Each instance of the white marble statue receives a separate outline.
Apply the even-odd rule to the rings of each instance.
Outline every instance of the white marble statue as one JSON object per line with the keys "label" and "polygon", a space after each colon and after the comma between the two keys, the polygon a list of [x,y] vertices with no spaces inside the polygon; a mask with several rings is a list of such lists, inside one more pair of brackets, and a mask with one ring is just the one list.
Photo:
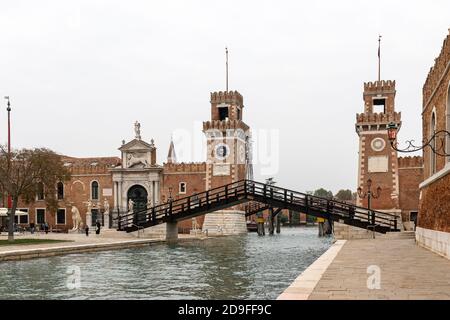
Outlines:
{"label": "white marble statue", "polygon": [[140,127],[140,123],[137,121],[136,120],[134,127],[135,125],[135,138],[139,140],[141,140]]}
{"label": "white marble statue", "polygon": [[92,211],[91,213],[92,207],[93,205],[91,201],[89,200],[87,203],[86,221],[86,225],[89,226],[93,225],[92,224]]}
{"label": "white marble statue", "polygon": [[134,207],[134,203],[131,198],[130,200],[129,198],[128,205],[128,210],[129,212],[133,212]]}
{"label": "white marble statue", "polygon": [[104,214],[109,214],[110,208],[108,200],[105,197],[103,205],[104,207]]}
{"label": "white marble statue", "polygon": [[104,227],[106,229],[110,228],[109,227],[110,210],[109,201],[105,198],[103,203],[104,209],[103,217]]}
{"label": "white marble statue", "polygon": [[82,219],[79,211],[77,207],[72,205],[72,210],[71,208],[72,215],[72,219],[73,227],[72,229],[73,231],[82,229],[83,225]]}
{"label": "white marble statue", "polygon": [[192,229],[193,231],[197,231],[198,229],[197,219],[195,217],[193,218],[192,219]]}

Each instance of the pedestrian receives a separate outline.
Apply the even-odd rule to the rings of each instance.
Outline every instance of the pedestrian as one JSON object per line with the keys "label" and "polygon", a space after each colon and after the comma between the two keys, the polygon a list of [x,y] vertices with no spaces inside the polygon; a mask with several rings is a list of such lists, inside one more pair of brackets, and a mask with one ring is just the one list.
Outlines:
{"label": "pedestrian", "polygon": [[49,228],[49,226],[47,222],[45,222],[44,227],[45,233],[48,234]]}
{"label": "pedestrian", "polygon": [[34,234],[35,228],[35,224],[36,223],[32,222],[30,224],[30,230],[31,234]]}
{"label": "pedestrian", "polygon": [[96,225],[96,234],[99,235],[100,234],[100,230],[101,226],[100,222],[97,220]]}
{"label": "pedestrian", "polygon": [[90,235],[89,234],[89,227],[86,223],[85,232],[86,236]]}

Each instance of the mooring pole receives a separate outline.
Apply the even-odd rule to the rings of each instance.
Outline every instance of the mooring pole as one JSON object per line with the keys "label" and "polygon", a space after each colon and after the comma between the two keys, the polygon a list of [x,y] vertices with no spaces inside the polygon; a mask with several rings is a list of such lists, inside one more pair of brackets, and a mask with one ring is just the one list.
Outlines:
{"label": "mooring pole", "polygon": [[281,212],[279,213],[278,214],[276,218],[276,232],[278,235],[281,231]]}
{"label": "mooring pole", "polygon": [[273,211],[273,207],[270,207],[269,210],[269,235],[273,235],[274,233],[274,222]]}

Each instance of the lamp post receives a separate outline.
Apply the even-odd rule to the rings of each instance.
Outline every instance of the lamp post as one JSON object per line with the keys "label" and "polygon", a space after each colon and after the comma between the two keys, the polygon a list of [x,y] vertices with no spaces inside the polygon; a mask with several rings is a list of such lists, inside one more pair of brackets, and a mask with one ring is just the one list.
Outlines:
{"label": "lamp post", "polygon": [[358,187],[357,191],[358,195],[361,199],[363,199],[367,197],[368,201],[368,222],[370,222],[370,214],[372,217],[371,221],[372,225],[375,225],[375,215],[371,210],[371,200],[372,198],[376,199],[379,198],[382,189],[378,186],[376,190],[376,193],[373,193],[371,189],[372,185],[372,180],[369,178],[366,183],[367,191],[363,192],[362,188]]}
{"label": "lamp post", "polygon": [[171,187],[168,188],[169,193],[168,202],[172,202],[173,201],[172,192],[173,188]]}
{"label": "lamp post", "polygon": [[403,149],[399,149],[397,141],[397,135],[399,128],[397,124],[392,122],[387,125],[388,138],[390,142],[392,148],[397,151],[406,153],[415,152],[423,149],[426,147],[430,147],[431,151],[436,154],[445,157],[450,155],[450,150],[445,151],[445,147],[446,137],[450,140],[450,132],[445,130],[435,131],[428,141],[423,141],[422,146],[418,146],[414,145],[414,140],[410,140],[406,141],[407,146]]}
{"label": "lamp post", "polygon": [[[11,125],[10,116],[11,109],[10,104],[10,100],[9,96],[8,96],[3,97],[7,100],[7,109],[6,109],[8,113],[8,147],[7,145],[8,151],[8,161],[10,164],[11,158],[11,134],[10,129]],[[8,195],[8,209],[11,209],[12,207],[12,199],[10,195]]]}

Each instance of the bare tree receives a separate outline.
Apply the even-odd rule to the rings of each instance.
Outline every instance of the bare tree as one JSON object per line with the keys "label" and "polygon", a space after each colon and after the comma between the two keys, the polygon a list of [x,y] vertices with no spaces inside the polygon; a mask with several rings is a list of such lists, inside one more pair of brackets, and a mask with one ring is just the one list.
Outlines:
{"label": "bare tree", "polygon": [[0,146],[0,189],[12,198],[12,207],[9,212],[8,233],[8,241],[14,241],[14,218],[19,199],[27,203],[31,203],[35,201],[38,190],[43,188],[44,197],[49,211],[55,211],[58,204],[56,192],[56,184],[60,181],[64,182],[70,179],[70,172],[63,164],[61,156],[50,150],[45,148],[12,150],[9,154],[4,146]]}

